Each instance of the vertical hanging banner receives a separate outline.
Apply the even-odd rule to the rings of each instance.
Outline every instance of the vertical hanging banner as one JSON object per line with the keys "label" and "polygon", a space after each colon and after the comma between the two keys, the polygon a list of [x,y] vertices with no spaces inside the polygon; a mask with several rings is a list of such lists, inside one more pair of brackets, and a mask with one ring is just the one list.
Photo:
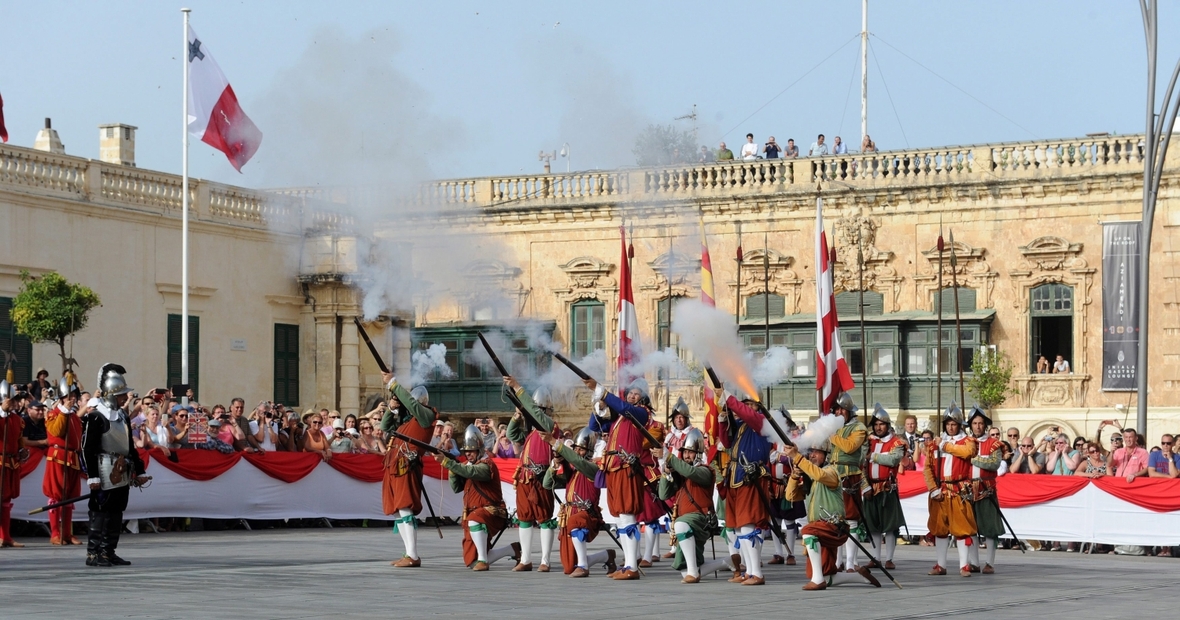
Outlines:
{"label": "vertical hanging banner", "polygon": [[1136,390],[1137,360],[1139,342],[1139,315],[1138,290],[1141,284],[1140,261],[1140,222],[1111,222],[1103,224],[1102,287],[1103,363],[1102,391],[1132,391]]}

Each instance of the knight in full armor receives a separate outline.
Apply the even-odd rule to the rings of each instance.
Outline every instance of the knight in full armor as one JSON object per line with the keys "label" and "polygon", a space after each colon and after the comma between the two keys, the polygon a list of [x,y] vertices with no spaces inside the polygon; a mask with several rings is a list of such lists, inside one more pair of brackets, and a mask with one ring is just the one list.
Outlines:
{"label": "knight in full armor", "polygon": [[609,575],[617,570],[615,549],[610,549],[590,554],[587,549],[587,544],[593,541],[604,524],[600,506],[600,490],[594,483],[600,467],[592,458],[599,436],[587,427],[580,430],[570,443],[557,442],[554,447],[555,458],[547,469],[542,482],[546,489],[566,488],[565,499],[558,517],[559,527],[560,554],[564,573],[573,578],[589,578],[589,566],[604,563]]}
{"label": "knight in full armor", "polygon": [[[59,399],[45,416],[48,444],[43,482],[43,494],[53,503],[79,496],[83,476],[81,459],[82,421],[77,414],[78,400],[81,394],[73,373],[67,373],[58,383]],[[72,535],[74,504],[48,510],[51,534],[50,543],[56,545],[76,545],[82,543]]]}
{"label": "knight in full armor", "polygon": [[[858,409],[853,400],[851,394],[845,391],[839,394],[833,406],[832,414],[843,417],[846,424],[830,438],[831,450],[828,455],[829,463],[835,466],[840,478],[845,500],[845,519],[850,530],[850,536],[856,536],[859,541],[866,542],[868,537],[862,525],[861,498],[866,486],[861,467],[866,458],[868,429],[856,416]],[[856,570],[859,549],[853,541],[849,540],[844,544],[844,558],[837,558],[837,565],[849,570]]]}
{"label": "knight in full armor", "polygon": [[449,483],[453,492],[463,494],[463,513],[461,520],[464,529],[463,550],[463,562],[474,571],[481,572],[489,570],[491,564],[502,558],[513,556],[519,561],[521,548],[519,543],[513,543],[508,547],[488,550],[489,538],[493,538],[508,526],[508,513],[503,500],[498,467],[490,460],[482,436],[474,426],[466,429],[460,451],[466,462],[459,462],[442,453],[434,456],[449,473]]}
{"label": "knight in full armor", "polygon": [[893,433],[889,413],[877,402],[872,415],[872,434],[869,438],[868,453],[864,470],[867,475],[868,486],[863,502],[865,527],[874,540],[874,546],[881,552],[878,561],[883,562],[886,569],[894,569],[893,557],[896,547],[898,530],[906,524],[900,501],[897,480],[898,468],[906,453],[906,442]]}
{"label": "knight in full armor", "polygon": [[959,542],[958,551],[961,577],[970,577],[968,554],[977,530],[974,513],[970,504],[972,489],[971,471],[972,461],[977,455],[977,441],[963,430],[963,412],[953,400],[943,415],[943,431],[940,438],[926,444],[927,455],[924,474],[929,496],[929,508],[928,531],[934,536],[938,561],[928,574],[933,575],[946,575],[948,551],[952,535]]}
{"label": "knight in full armor", "polygon": [[977,543],[985,539],[987,544],[987,556],[981,570],[978,543],[969,547],[969,570],[993,575],[996,552],[1000,537],[1006,532],[996,495],[996,482],[1003,455],[998,437],[989,437],[988,430],[992,425],[992,420],[977,403],[973,408],[967,422],[971,436],[975,438],[978,447],[976,456],[971,459],[972,507],[976,522],[978,537]]}
{"label": "knight in full armor", "polygon": [[506,435],[515,444],[521,446],[520,462],[512,477],[516,492],[516,515],[521,553],[519,563],[512,569],[517,572],[532,571],[533,529],[540,530],[541,555],[538,572],[549,572],[551,554],[558,524],[554,517],[555,499],[554,492],[543,485],[544,473],[553,457],[551,444],[554,422],[551,416],[552,408],[551,395],[545,387],[538,388],[531,397],[513,377],[507,375],[503,381],[515,394],[530,416],[540,426],[540,430],[532,428],[520,411],[515,413],[507,426]]}
{"label": "knight in full armor", "polygon": [[[391,436],[385,457],[382,490],[383,513],[395,516],[394,529],[402,538],[405,551],[401,558],[391,562],[392,566],[400,568],[421,567],[421,560],[417,551],[417,528],[416,515],[422,511],[422,464],[418,450],[406,441]],[[393,431],[425,443],[430,442],[438,412],[429,405],[429,395],[425,387],[419,386],[410,391],[400,384],[392,373],[384,373],[383,378],[391,395],[388,408],[381,420],[380,428],[387,436]]]}
{"label": "knight in full armor", "polygon": [[126,370],[118,364],[108,363],[99,370],[94,407],[83,419],[82,445],[83,461],[88,476],[87,483],[92,493],[88,503],[89,517],[88,545],[86,562],[87,566],[106,566],[131,564],[116,554],[131,485],[142,486],[149,479],[144,475],[145,467],[134,446],[130,419],[124,408],[131,392],[124,378]]}

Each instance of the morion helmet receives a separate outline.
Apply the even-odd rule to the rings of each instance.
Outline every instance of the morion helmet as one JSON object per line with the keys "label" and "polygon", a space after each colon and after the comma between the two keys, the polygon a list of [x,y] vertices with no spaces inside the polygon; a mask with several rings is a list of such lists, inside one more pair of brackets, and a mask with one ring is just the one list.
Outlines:
{"label": "morion helmet", "polygon": [[623,395],[625,397],[627,392],[633,389],[638,390],[643,398],[649,398],[650,395],[648,382],[644,378],[640,377],[633,380],[627,387]]}
{"label": "morion helmet", "polygon": [[64,398],[69,395],[80,395],[80,389],[73,374],[72,373],[68,373],[59,380],[57,388],[59,395]]}
{"label": "morion helmet", "polygon": [[707,452],[708,448],[708,443],[703,433],[696,428],[692,428],[686,433],[683,445],[681,450],[690,450],[697,453],[698,458]]}
{"label": "morion helmet", "polygon": [[964,420],[962,411],[956,402],[953,399],[950,404],[944,412],[942,421],[944,426],[946,422],[953,420],[957,422],[961,425],[963,424]]}
{"label": "morion helmet", "polygon": [[466,429],[460,449],[462,451],[477,451],[482,454],[485,448],[483,437],[473,424]]}
{"label": "morion helmet", "polygon": [[576,434],[573,440],[574,447],[581,448],[593,453],[598,440],[598,434],[588,427],[584,427]]}
{"label": "morion helmet", "polygon": [[838,396],[833,407],[843,409],[851,413],[855,413],[858,409],[854,402],[850,393],[846,391],[842,391]]}
{"label": "morion helmet", "polygon": [[992,426],[992,420],[980,406],[979,404],[975,404],[972,408],[970,415],[967,419],[968,425],[975,417],[981,417],[983,420],[986,427]]}
{"label": "morion helmet", "polygon": [[798,425],[794,421],[786,405],[781,403],[778,410],[787,426],[786,430],[798,429]]}
{"label": "morion helmet", "polygon": [[537,406],[543,409],[553,409],[553,399],[550,390],[546,387],[543,386],[536,389],[532,395],[532,399]]}
{"label": "morion helmet", "polygon": [[424,386],[417,386],[412,389],[410,393],[411,397],[423,406],[429,406],[429,394],[427,388]]}
{"label": "morion helmet", "polygon": [[108,363],[102,366],[98,375],[97,392],[108,407],[114,409],[118,407],[117,396],[127,394],[132,391],[124,379],[125,368],[118,364]]}
{"label": "morion helmet", "polygon": [[13,393],[10,383],[5,379],[0,378],[0,399],[6,399],[11,397]]}
{"label": "morion helmet", "polygon": [[673,408],[671,414],[673,419],[678,415],[684,416],[687,424],[691,424],[691,416],[689,408],[683,397],[679,397],[677,402]]}
{"label": "morion helmet", "polygon": [[874,403],[874,410],[872,416],[873,419],[882,421],[888,425],[891,425],[891,419],[889,414],[880,403]]}

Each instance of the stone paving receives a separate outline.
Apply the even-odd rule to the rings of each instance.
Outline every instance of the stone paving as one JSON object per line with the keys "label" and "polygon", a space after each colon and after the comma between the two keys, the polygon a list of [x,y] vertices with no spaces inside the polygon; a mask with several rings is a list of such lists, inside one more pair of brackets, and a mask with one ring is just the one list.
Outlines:
{"label": "stone paving", "polygon": [[[647,578],[634,582],[609,582],[596,567],[590,579],[572,580],[560,573],[513,573],[506,559],[486,573],[473,573],[460,565],[461,530],[450,526],[441,541],[433,529],[420,529],[422,569],[394,569],[388,563],[400,555],[400,539],[387,528],[304,529],[124,535],[118,551],[134,565],[120,568],[86,568],[82,547],[50,547],[44,538],[21,539],[24,549],[0,549],[0,618],[320,618],[324,617],[583,618],[666,618],[779,617],[802,612],[817,618],[903,619],[944,617],[1141,618],[1174,613],[1177,599],[1172,593],[1180,567],[1173,559],[1071,553],[999,551],[997,575],[927,577],[925,573],[933,563],[932,547],[899,546],[895,576],[905,588],[898,590],[882,577],[884,588],[848,584],[815,593],[802,592],[804,566],[766,566],[767,585],[746,588],[709,578],[696,585],[683,585],[667,559],[647,571]],[[592,547],[594,551],[612,543],[602,534]],[[501,544],[516,540],[513,530],[502,537]]]}

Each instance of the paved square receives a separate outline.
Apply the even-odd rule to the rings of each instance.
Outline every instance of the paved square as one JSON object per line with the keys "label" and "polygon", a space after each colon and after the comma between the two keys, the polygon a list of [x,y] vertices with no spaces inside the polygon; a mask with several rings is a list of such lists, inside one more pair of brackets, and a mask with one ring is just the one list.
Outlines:
{"label": "paved square", "polygon": [[[1172,615],[1177,600],[1172,593],[1180,567],[1173,559],[1043,552],[998,551],[998,575],[926,577],[935,555],[931,547],[899,546],[895,576],[906,589],[900,591],[884,580],[882,589],[850,584],[815,593],[802,592],[804,566],[767,566],[764,587],[743,587],[707,577],[698,585],[683,585],[667,559],[647,571],[647,578],[634,582],[609,582],[597,566],[590,579],[572,580],[560,573],[513,573],[506,559],[486,573],[473,573],[460,565],[461,530],[451,526],[440,541],[432,528],[419,531],[423,568],[395,569],[388,564],[400,555],[400,539],[387,528],[305,529],[124,535],[118,552],[134,564],[123,568],[86,568],[83,547],[50,547],[45,538],[23,539],[24,549],[0,549],[0,618],[284,618],[360,617],[543,618],[772,618],[805,612],[809,617],[884,619],[958,617],[1030,617],[1052,619],[1152,617],[1156,613]],[[602,534],[592,547],[594,551],[612,543]],[[501,544],[516,540],[515,530],[503,536]]]}

